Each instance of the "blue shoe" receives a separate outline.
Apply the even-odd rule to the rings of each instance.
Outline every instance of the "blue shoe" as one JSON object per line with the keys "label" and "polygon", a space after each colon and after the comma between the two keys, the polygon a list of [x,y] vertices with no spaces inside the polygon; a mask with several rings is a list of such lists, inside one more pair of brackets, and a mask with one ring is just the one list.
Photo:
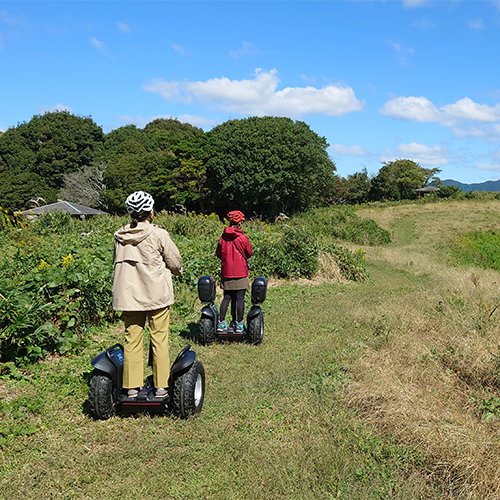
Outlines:
{"label": "blue shoe", "polygon": [[218,322],[217,328],[217,332],[222,333],[222,332],[226,332],[228,330],[228,326],[225,320]]}
{"label": "blue shoe", "polygon": [[235,327],[235,333],[241,334],[244,333],[245,329],[244,326],[243,321],[239,322],[236,322]]}

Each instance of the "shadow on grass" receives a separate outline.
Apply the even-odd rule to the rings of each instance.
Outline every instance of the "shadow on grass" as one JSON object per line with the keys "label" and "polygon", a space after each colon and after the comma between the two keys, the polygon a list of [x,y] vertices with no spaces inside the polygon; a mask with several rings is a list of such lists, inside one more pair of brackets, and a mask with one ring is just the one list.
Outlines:
{"label": "shadow on grass", "polygon": [[179,331],[179,335],[186,340],[199,344],[200,343],[199,332],[199,327],[198,323],[190,322],[186,327]]}

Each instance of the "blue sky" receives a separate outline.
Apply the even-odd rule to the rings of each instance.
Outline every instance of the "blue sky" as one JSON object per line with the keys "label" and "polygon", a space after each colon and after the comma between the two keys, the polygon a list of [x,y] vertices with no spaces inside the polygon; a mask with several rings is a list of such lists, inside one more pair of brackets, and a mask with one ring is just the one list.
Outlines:
{"label": "blue sky", "polygon": [[303,121],[330,143],[329,152],[343,177],[366,168],[370,174],[376,174],[384,161],[409,157],[424,167],[441,169],[440,177],[470,183],[500,178],[500,0],[286,1],[88,1],[0,1],[0,131],[45,112],[63,108],[81,116],[90,116],[106,131],[131,123],[140,127],[157,117],[174,117],[207,130],[224,121],[258,115],[286,116]]}

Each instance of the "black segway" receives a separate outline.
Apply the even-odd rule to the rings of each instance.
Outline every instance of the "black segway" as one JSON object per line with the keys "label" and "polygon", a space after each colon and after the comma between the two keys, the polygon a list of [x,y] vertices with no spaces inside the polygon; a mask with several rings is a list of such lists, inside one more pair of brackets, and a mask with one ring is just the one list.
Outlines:
{"label": "black segway", "polygon": [[92,415],[97,419],[107,419],[119,412],[125,414],[144,412],[152,414],[172,414],[180,418],[185,419],[200,412],[203,404],[205,391],[205,373],[202,363],[196,359],[196,353],[190,349],[190,344],[181,350],[171,368],[168,384],[168,395],[161,398],[155,396],[155,391],[152,374],[147,377],[144,387],[141,388],[137,397],[131,398],[122,389],[123,355],[123,346],[118,342],[94,358],[91,362],[94,369],[89,386],[89,404]]}
{"label": "black segway", "polygon": [[218,339],[238,339],[249,342],[256,345],[262,343],[264,331],[264,320],[262,308],[259,306],[265,301],[267,290],[267,283],[265,277],[258,277],[253,280],[251,290],[251,299],[252,305],[246,317],[246,327],[241,333],[236,331],[232,325],[226,332],[217,332],[218,316],[218,311],[215,305],[216,293],[215,279],[211,276],[202,276],[198,281],[198,295],[201,302],[205,304],[201,310],[201,316],[199,324],[200,338],[201,343],[208,346]]}

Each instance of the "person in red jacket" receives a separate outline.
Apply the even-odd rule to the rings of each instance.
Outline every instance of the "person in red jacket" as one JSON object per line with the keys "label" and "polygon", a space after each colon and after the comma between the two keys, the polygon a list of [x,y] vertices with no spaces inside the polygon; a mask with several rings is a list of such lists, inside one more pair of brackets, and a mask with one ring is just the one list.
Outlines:
{"label": "person in red jacket", "polygon": [[249,268],[247,259],[253,254],[252,247],[248,238],[241,229],[245,216],[241,211],[232,211],[227,215],[230,225],[225,228],[217,246],[216,255],[221,261],[221,284],[224,294],[220,309],[220,315],[217,332],[225,332],[229,328],[225,320],[229,305],[231,302],[231,314],[233,321],[236,321],[234,328],[236,333],[242,333],[244,328],[243,322],[246,290],[249,286],[248,273]]}

